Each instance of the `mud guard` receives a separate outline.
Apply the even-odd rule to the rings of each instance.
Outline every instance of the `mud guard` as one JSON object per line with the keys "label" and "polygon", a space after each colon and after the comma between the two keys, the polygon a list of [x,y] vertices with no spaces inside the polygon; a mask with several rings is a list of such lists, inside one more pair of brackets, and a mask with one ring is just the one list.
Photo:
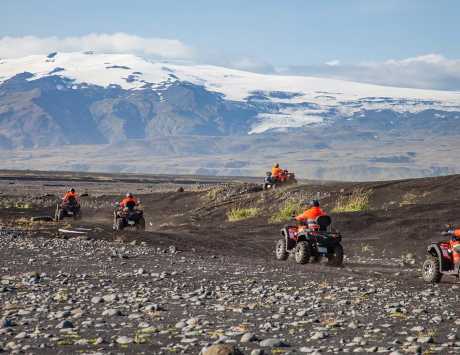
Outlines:
{"label": "mud guard", "polygon": [[295,241],[289,238],[288,234],[287,227],[283,227],[285,228],[281,229],[281,234],[285,241],[286,245],[286,250],[292,250],[296,245]]}
{"label": "mud guard", "polygon": [[436,244],[432,244],[427,247],[427,252],[432,255],[437,257],[439,261],[439,266],[441,271],[443,271],[448,270],[448,266],[447,263],[442,256],[442,253],[440,247]]}

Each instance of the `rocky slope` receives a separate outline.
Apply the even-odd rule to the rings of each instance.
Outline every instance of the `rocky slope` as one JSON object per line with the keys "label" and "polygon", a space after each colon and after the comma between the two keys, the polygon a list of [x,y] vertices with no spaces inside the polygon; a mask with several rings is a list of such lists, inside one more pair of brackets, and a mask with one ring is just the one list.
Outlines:
{"label": "rocky slope", "polygon": [[[457,221],[460,208],[457,175],[441,178],[359,184],[339,183],[302,185],[264,193],[252,183],[196,177],[36,173],[2,172],[0,182],[1,203],[0,220],[0,348],[13,353],[23,352],[36,354],[95,353],[217,354],[237,354],[236,347],[242,354],[305,353],[383,353],[395,355],[407,353],[458,353],[460,348],[460,312],[452,305],[459,301],[457,279],[446,278],[437,286],[427,285],[418,277],[426,243],[437,239],[444,223]],[[346,256],[343,269],[319,264],[296,265],[293,260],[274,261],[273,247],[283,222],[268,224],[268,219],[288,200],[302,201],[319,195],[325,208],[330,211],[339,197],[357,189],[372,190],[368,211],[333,214],[334,226],[342,231]],[[139,195],[144,206],[148,227],[146,232],[112,233],[111,228],[111,205],[127,188]],[[89,196],[82,197],[85,218],[78,222],[30,222],[30,216],[50,214],[58,197],[70,184]],[[262,209],[259,217],[230,223],[225,215],[232,208],[255,207]],[[77,237],[56,231],[61,227],[70,228],[85,227],[85,234]],[[176,192],[179,186],[185,187],[185,192]]]}

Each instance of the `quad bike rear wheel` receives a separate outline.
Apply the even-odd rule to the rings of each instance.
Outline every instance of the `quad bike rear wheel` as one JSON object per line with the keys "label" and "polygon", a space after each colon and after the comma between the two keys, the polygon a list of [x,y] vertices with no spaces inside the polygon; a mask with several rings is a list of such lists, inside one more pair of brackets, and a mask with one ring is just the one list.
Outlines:
{"label": "quad bike rear wheel", "polygon": [[114,229],[117,231],[122,231],[124,227],[124,222],[122,218],[117,218],[115,221],[114,225]]}
{"label": "quad bike rear wheel", "polygon": [[311,255],[311,252],[309,243],[305,241],[300,241],[302,242],[298,242],[294,252],[295,260],[298,264],[304,264],[308,263]]}
{"label": "quad bike rear wheel", "polygon": [[136,225],[136,230],[146,231],[145,230],[145,219],[144,217],[140,217],[137,224]]}
{"label": "quad bike rear wheel", "polygon": [[285,240],[281,239],[277,241],[276,246],[275,253],[277,261],[278,260],[286,260],[288,257],[288,253],[286,249],[286,244]]}
{"label": "quad bike rear wheel", "polygon": [[443,275],[442,274],[439,267],[439,258],[433,255],[428,255],[422,266],[422,277],[426,282],[433,283],[438,283],[440,282]]}
{"label": "quad bike rear wheel", "polygon": [[64,210],[58,205],[57,205],[55,213],[55,219],[57,222],[61,221],[64,217]]}
{"label": "quad bike rear wheel", "polygon": [[82,213],[80,209],[78,212],[74,213],[74,219],[77,220],[81,220],[82,218]]}
{"label": "quad bike rear wheel", "polygon": [[344,255],[343,248],[340,243],[334,246],[334,247],[331,254],[328,255],[328,264],[331,266],[341,266],[343,263],[343,259]]}

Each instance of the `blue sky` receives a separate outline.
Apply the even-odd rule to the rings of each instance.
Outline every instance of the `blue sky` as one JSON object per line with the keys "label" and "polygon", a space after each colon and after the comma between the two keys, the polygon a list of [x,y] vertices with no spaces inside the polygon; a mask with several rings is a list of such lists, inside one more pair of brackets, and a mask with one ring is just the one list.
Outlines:
{"label": "blue sky", "polygon": [[[454,75],[460,52],[459,36],[460,0],[384,0],[324,0],[320,1],[296,0],[237,0],[229,1],[207,0],[129,1],[88,0],[68,1],[46,0],[40,1],[2,0],[0,15],[0,37],[21,37],[31,35],[39,38],[84,36],[90,34],[111,34],[120,32],[144,38],[164,38],[178,41],[191,51],[181,59],[237,67],[258,71],[282,71],[288,74],[306,73],[310,75],[317,69],[324,75],[348,75],[350,66],[355,74],[361,65],[384,63],[390,59],[401,60],[436,54],[446,60],[454,61]],[[331,67],[335,67],[332,74],[327,71]]]}

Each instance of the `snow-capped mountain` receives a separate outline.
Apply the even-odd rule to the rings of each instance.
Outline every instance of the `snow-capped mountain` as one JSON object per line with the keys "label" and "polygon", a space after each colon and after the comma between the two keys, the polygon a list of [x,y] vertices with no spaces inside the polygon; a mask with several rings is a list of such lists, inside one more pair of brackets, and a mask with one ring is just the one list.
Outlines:
{"label": "snow-capped mountain", "polygon": [[[428,110],[448,112],[460,112],[460,92],[434,91],[388,87],[321,78],[294,76],[264,75],[213,66],[197,66],[150,62],[134,55],[106,54],[90,53],[52,53],[46,56],[36,55],[18,59],[0,60],[0,88],[4,91],[13,78],[22,78],[34,88],[40,88],[38,84],[46,82],[47,90],[66,91],[84,91],[90,89],[109,92],[118,91],[120,96],[138,96],[140,92],[154,96],[160,103],[165,101],[173,86],[177,88],[181,84],[195,86],[197,90],[202,90],[204,95],[220,94],[218,101],[223,100],[250,111],[246,113],[243,125],[249,134],[266,132],[270,130],[305,126],[313,124],[326,123],[331,120],[364,117],[371,111],[387,110],[397,115],[415,114]],[[149,130],[158,131],[153,122]],[[154,117],[147,117],[142,120],[153,121]],[[73,119],[77,120],[81,119],[76,112]],[[222,117],[221,120],[232,120],[232,117]],[[211,104],[206,100],[196,104]],[[444,114],[438,113],[434,118],[440,118]],[[230,133],[222,130],[222,134]]]}
{"label": "snow-capped mountain", "polygon": [[[316,165],[330,153],[327,159],[328,165],[335,160],[345,164],[353,157],[360,168],[346,167],[354,170],[350,174],[361,174],[366,165],[404,164],[409,165],[416,162],[423,140],[455,135],[460,121],[460,92],[396,88],[314,77],[265,75],[207,65],[184,65],[149,61],[133,55],[87,53],[52,53],[48,55],[37,55],[16,59],[0,59],[0,148],[33,148],[88,144],[106,144],[130,146],[133,142],[142,142],[143,149],[153,156],[199,156],[209,154],[231,157],[240,154],[246,161],[228,164],[244,174],[242,167],[250,165],[249,159],[281,159],[298,155],[298,161],[313,160]],[[421,159],[424,165],[417,168],[424,175],[450,171],[447,166],[438,166],[438,156]],[[320,167],[313,175],[327,178],[325,167]],[[398,146],[393,155],[380,157],[388,148]],[[418,175],[399,170],[395,177]],[[366,153],[355,148],[363,146],[364,141],[368,146]],[[348,151],[346,158],[338,155],[337,150]],[[384,146],[385,150],[373,155],[374,150]],[[218,166],[210,173],[222,173]],[[215,158],[208,165],[217,165]],[[124,170],[118,164],[115,170]]]}

